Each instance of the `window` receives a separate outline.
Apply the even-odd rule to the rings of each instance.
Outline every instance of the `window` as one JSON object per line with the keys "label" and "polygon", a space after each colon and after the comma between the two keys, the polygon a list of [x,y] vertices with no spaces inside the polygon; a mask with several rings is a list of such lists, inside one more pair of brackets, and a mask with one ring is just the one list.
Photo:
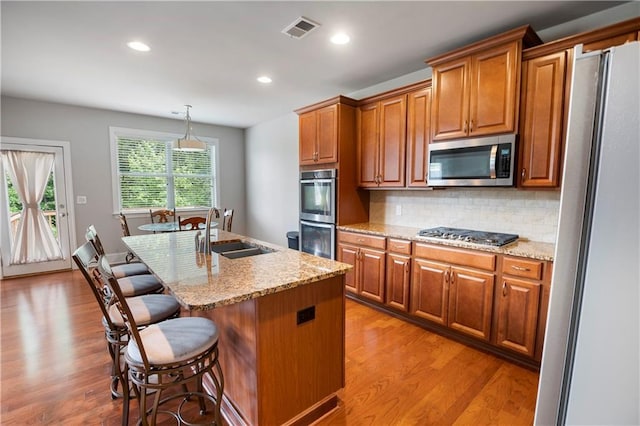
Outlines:
{"label": "window", "polygon": [[181,210],[211,207],[217,205],[217,179],[216,166],[217,140],[208,138],[199,138],[207,143],[209,147],[206,151],[196,152],[174,151],[171,144],[179,135],[131,129],[111,128],[111,138],[114,197],[114,213],[119,211],[140,212],[160,207],[175,208]]}

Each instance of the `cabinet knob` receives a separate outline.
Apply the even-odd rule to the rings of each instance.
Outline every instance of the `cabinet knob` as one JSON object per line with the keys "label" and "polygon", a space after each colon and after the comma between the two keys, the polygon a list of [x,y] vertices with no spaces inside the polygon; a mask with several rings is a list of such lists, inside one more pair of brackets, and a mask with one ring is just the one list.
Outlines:
{"label": "cabinet knob", "polygon": [[522,179],[525,179],[526,175],[526,169],[524,168],[522,168],[521,175]]}
{"label": "cabinet knob", "polygon": [[474,122],[472,119],[470,122],[469,132],[473,132],[474,128]]}
{"label": "cabinet knob", "polygon": [[467,120],[464,120],[463,128],[463,132],[466,133],[467,131]]}
{"label": "cabinet knob", "polygon": [[450,274],[448,270],[447,272],[446,270],[444,278],[445,279],[445,283],[449,283],[450,278]]}
{"label": "cabinet knob", "polygon": [[502,293],[503,297],[506,297],[507,295],[507,286],[506,281],[503,281],[502,289]]}

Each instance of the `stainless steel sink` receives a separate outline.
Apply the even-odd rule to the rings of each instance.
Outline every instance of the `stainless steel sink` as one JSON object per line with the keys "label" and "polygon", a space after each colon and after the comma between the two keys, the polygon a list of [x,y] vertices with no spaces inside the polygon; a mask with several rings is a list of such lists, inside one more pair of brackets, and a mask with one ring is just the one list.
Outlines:
{"label": "stainless steel sink", "polygon": [[212,252],[220,254],[230,259],[235,259],[273,252],[275,250],[242,241],[230,241],[232,242],[212,243],[211,248]]}

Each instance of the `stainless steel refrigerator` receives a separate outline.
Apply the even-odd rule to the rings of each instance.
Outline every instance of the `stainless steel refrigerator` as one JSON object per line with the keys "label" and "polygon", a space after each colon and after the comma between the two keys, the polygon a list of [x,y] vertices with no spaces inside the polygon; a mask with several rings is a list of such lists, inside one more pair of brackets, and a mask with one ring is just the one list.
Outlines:
{"label": "stainless steel refrigerator", "polygon": [[581,53],[581,45],[575,48],[565,159],[556,249],[545,343],[541,367],[535,423],[540,425],[563,424],[640,424],[640,161],[640,42],[634,42],[602,52]]}

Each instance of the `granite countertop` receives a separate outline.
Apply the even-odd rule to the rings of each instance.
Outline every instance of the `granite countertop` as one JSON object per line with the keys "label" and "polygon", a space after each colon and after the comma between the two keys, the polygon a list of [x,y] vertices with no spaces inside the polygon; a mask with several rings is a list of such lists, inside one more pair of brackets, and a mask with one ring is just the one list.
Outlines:
{"label": "granite countertop", "polygon": [[540,260],[553,261],[555,249],[555,244],[529,241],[525,239],[520,239],[515,242],[500,247],[490,246],[459,241],[438,239],[418,236],[419,228],[370,223],[354,224],[336,227],[340,230],[358,232],[372,235],[383,236],[402,239],[470,249],[522,257]]}
{"label": "granite countertop", "polygon": [[196,252],[195,241],[196,231],[188,231],[123,237],[123,241],[133,253],[137,255],[164,284],[178,300],[184,308],[192,310],[206,310],[255,298],[344,274],[350,270],[353,266],[256,240],[240,235],[215,229],[211,231],[211,239],[213,243],[231,240],[249,242],[275,251],[244,258],[231,259],[215,253],[210,255]]}

